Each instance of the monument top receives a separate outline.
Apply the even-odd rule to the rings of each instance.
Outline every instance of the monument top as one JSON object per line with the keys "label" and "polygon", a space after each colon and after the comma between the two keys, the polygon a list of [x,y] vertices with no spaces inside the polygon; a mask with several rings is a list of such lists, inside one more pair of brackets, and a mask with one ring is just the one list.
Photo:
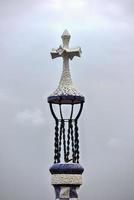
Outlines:
{"label": "monument top", "polygon": [[74,86],[72,80],[69,67],[69,59],[73,60],[74,56],[80,57],[82,52],[80,47],[74,48],[69,48],[69,41],[71,36],[67,29],[65,30],[62,35],[61,37],[63,42],[63,45],[60,45],[59,48],[55,49],[55,48],[52,49],[51,54],[52,59],[54,59],[58,57],[62,57],[63,59],[63,69],[61,77],[58,88],[48,97],[48,102],[52,103],[61,104],[70,104],[75,103],[73,104],[84,102],[84,98],[80,93]]}

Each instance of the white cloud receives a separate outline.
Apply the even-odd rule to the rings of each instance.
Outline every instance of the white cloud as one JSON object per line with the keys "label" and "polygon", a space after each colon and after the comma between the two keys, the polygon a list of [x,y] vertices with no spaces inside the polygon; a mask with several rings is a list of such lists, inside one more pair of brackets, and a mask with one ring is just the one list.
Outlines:
{"label": "white cloud", "polygon": [[73,13],[74,13],[83,9],[84,5],[85,6],[87,2],[86,0],[70,0],[66,1],[58,0],[52,0],[47,3],[45,1],[45,8],[46,6],[48,7],[54,11],[60,11],[67,12],[67,14],[69,14],[68,11],[69,9],[73,11]]}
{"label": "white cloud", "polygon": [[[97,1],[79,0],[69,0],[65,2],[66,1],[58,0],[52,0],[48,3],[44,2],[46,3],[41,2],[38,8],[42,13],[45,13],[45,17],[47,16],[49,19],[49,23],[46,25],[49,27],[56,30],[64,30],[65,26],[67,29],[68,27],[72,29],[89,30],[97,30],[101,28],[109,29],[116,28],[118,29],[118,27],[123,28],[123,29],[127,27],[126,21],[126,17],[124,17],[124,11],[121,5],[119,3],[119,5],[114,2],[106,1],[101,2]],[[48,13],[46,16],[46,9]]]}
{"label": "white cloud", "polygon": [[44,120],[43,114],[39,109],[33,110],[27,110],[29,109],[22,111],[18,113],[17,112],[16,118],[17,122],[22,123],[27,123],[31,125],[31,124],[37,126],[43,125],[45,122],[45,118]]}

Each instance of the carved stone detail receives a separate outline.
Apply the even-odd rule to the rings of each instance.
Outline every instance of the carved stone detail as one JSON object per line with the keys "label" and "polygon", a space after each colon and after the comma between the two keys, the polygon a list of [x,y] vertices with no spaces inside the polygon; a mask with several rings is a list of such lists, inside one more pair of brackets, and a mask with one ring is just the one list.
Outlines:
{"label": "carved stone detail", "polygon": [[76,174],[53,174],[51,177],[51,184],[54,185],[63,185],[61,184],[65,185],[63,184],[67,185],[65,184],[70,185],[81,185],[82,183],[82,175]]}

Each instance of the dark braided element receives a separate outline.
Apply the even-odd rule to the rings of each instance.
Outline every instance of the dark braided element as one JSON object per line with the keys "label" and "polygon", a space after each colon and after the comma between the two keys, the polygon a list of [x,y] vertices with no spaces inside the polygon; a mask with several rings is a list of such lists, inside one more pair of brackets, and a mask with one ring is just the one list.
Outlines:
{"label": "dark braided element", "polygon": [[73,126],[72,119],[70,119],[69,123],[71,136],[72,148],[72,158],[74,164],[76,159],[75,152],[74,139],[74,135]]}
{"label": "dark braided element", "polygon": [[62,123],[60,123],[60,129],[59,142],[58,154],[59,156],[59,163],[60,161],[61,153],[61,149],[62,135]]}
{"label": "dark braided element", "polygon": [[[60,122],[60,131],[59,128],[59,120],[56,120],[55,131],[55,142],[54,159],[54,163],[60,163],[61,154],[62,138],[63,140],[63,144],[64,156],[64,160],[65,162],[69,162],[71,159],[69,159],[70,153],[70,143],[71,141],[72,150],[72,162],[75,163],[79,163],[79,140],[78,127],[76,118],[74,121],[71,119],[69,119],[68,124],[68,128],[67,141],[66,143],[65,126],[65,121],[63,118]],[[74,128],[73,125],[73,121],[74,123]]]}
{"label": "dark braided element", "polygon": [[59,157],[58,154],[58,141],[59,133],[58,135],[59,129],[58,127],[59,123],[57,119],[55,122],[56,123],[55,128],[55,142],[54,147],[55,145],[54,156],[54,163],[55,163],[59,162],[59,158],[57,157]]}
{"label": "dark braided element", "polygon": [[67,161],[66,148],[66,142],[65,129],[65,123],[63,119],[61,121],[63,136],[63,141],[64,155],[64,161],[66,162]]}
{"label": "dark braided element", "polygon": [[75,118],[75,150],[76,162],[79,163],[79,139],[78,128],[77,121]]}
{"label": "dark braided element", "polygon": [[68,123],[68,128],[67,141],[67,154],[66,152],[67,159],[67,163],[69,161],[70,149],[70,131],[69,120]]}

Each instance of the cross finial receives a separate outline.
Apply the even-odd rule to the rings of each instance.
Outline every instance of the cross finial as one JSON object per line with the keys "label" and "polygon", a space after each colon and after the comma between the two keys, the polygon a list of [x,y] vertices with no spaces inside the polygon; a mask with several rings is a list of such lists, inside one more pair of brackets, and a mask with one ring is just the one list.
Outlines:
{"label": "cross finial", "polygon": [[80,47],[76,48],[69,48],[69,41],[71,36],[68,31],[69,30],[65,30],[62,35],[61,37],[63,42],[63,46],[61,45],[56,49],[52,49],[51,53],[52,59],[59,57],[62,57],[63,59],[63,70],[61,78],[59,85],[57,89],[53,94],[53,95],[58,96],[62,95],[66,95],[81,96],[79,92],[75,89],[73,85],[69,68],[69,59],[71,59],[72,60],[74,56],[76,56],[80,57],[81,53],[81,49]]}
{"label": "cross finial", "polygon": [[81,49],[80,47],[76,48],[70,48],[69,50],[69,41],[71,36],[68,31],[67,28],[63,33],[61,37],[63,42],[63,48],[61,44],[58,49],[52,49],[51,53],[52,59],[59,57],[63,57],[64,60],[65,55],[65,53],[67,57],[72,60],[74,56],[76,56],[80,57],[81,53]]}

